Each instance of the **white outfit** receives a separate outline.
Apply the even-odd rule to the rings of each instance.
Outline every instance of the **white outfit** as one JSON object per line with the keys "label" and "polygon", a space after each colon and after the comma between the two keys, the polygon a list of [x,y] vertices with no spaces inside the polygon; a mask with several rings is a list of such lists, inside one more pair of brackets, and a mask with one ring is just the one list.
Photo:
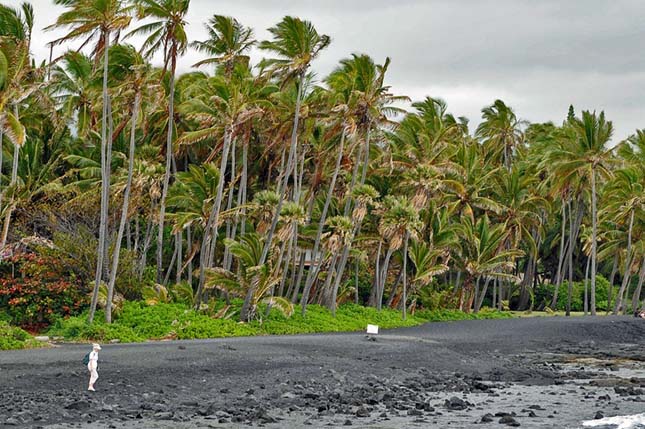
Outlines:
{"label": "white outfit", "polygon": [[98,368],[98,351],[92,351],[89,356],[88,369],[90,372],[90,379],[89,384],[91,388],[99,377],[97,370]]}

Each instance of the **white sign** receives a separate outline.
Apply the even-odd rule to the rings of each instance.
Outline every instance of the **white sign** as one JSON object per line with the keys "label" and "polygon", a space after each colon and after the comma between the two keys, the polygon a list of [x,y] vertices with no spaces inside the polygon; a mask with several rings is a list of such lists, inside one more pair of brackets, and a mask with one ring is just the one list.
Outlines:
{"label": "white sign", "polygon": [[367,324],[367,334],[378,334],[378,330],[380,328],[376,325]]}

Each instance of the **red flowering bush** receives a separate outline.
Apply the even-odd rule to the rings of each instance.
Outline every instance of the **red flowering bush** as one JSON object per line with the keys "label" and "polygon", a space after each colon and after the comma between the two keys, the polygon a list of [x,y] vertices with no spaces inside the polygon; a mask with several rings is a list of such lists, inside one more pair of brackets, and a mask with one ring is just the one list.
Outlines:
{"label": "red flowering bush", "polygon": [[49,256],[44,256],[33,253],[20,253],[3,260],[0,266],[0,305],[11,318],[14,323],[35,330],[42,328],[52,323],[57,317],[74,315],[80,313],[87,304],[87,291],[80,281],[56,259]]}

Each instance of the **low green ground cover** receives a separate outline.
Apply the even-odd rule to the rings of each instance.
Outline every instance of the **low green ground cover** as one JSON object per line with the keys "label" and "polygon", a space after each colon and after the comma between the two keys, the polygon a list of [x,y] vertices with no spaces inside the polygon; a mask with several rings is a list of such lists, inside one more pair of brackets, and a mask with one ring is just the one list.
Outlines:
{"label": "low green ground cover", "polygon": [[355,331],[364,330],[368,323],[379,325],[382,329],[400,327],[414,326],[431,321],[440,321],[493,318],[510,318],[511,314],[492,311],[484,311],[477,314],[467,314],[462,312],[446,310],[436,311],[419,311],[403,320],[399,311],[385,309],[379,312],[372,308],[353,305],[344,305],[339,308],[335,317],[324,307],[313,305],[308,306],[306,318],[301,316],[299,307],[289,319],[274,309],[262,320],[249,323],[238,323],[234,311],[241,304],[235,301],[232,305],[231,318],[217,318],[205,313],[195,311],[182,304],[166,304],[148,305],[142,302],[127,302],[118,318],[110,326],[102,322],[102,313],[98,313],[94,324],[87,324],[85,315],[57,320],[47,333],[51,336],[63,336],[66,340],[79,341],[103,341],[118,340],[122,342],[137,342],[155,339],[199,339],[225,337]]}
{"label": "low green ground cover", "polygon": [[17,327],[10,326],[7,322],[0,319],[0,350],[6,350],[21,349],[40,347],[42,344],[34,340],[32,336],[25,331]]}

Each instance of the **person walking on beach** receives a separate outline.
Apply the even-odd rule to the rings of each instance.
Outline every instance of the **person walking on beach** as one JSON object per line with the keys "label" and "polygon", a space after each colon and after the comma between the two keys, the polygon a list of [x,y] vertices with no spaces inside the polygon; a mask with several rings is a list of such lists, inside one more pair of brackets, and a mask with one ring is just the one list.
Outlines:
{"label": "person walking on beach", "polygon": [[98,353],[101,349],[100,345],[95,343],[93,346],[93,350],[89,353],[89,357],[87,367],[90,372],[90,378],[89,382],[88,391],[95,391],[94,386],[95,383],[99,377],[97,370],[98,370]]}

